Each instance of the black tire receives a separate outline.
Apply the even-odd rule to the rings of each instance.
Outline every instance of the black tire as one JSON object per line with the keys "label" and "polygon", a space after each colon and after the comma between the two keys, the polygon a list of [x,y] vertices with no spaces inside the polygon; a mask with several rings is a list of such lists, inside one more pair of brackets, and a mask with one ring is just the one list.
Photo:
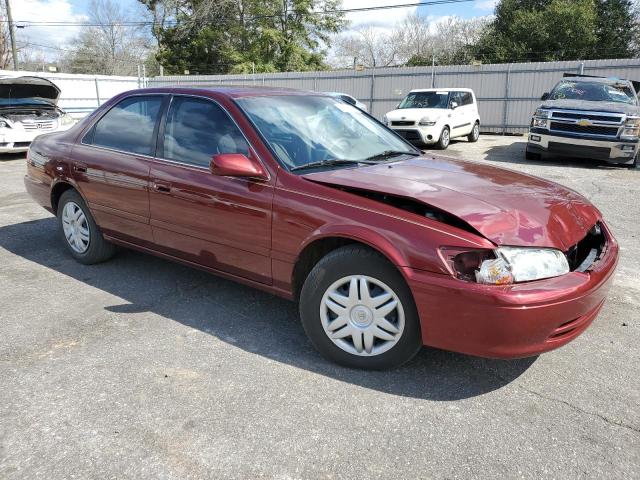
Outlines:
{"label": "black tire", "polygon": [[[64,192],[59,200],[57,213],[60,235],[67,249],[78,262],[89,265],[103,262],[111,258],[115,253],[116,247],[105,240],[89,210],[86,204],[78,192],[74,188]],[[88,246],[84,252],[77,252],[71,245],[65,234],[63,224],[63,212],[66,205],[72,202],[80,208],[86,219],[89,232],[89,239]]]}
{"label": "black tire", "polygon": [[525,152],[525,159],[527,160],[538,161],[542,160],[542,156],[540,153],[536,153],[532,152],[527,149]]}
{"label": "black tire", "polygon": [[448,126],[445,126],[442,131],[439,138],[437,143],[436,144],[436,148],[442,150],[443,150],[447,149],[450,143],[450,130]]}
{"label": "black tire", "polygon": [[474,143],[478,141],[480,133],[479,130],[479,122],[476,121],[473,128],[471,133],[467,136],[467,140],[472,143]]}
{"label": "black tire", "polygon": [[[379,253],[362,245],[349,245],[330,252],[317,263],[306,279],[300,293],[299,309],[303,327],[312,344],[325,358],[341,365],[352,368],[380,370],[397,367],[408,361],[418,352],[422,345],[420,324],[416,307],[410,290],[397,268]],[[321,305],[324,294],[334,282],[351,275],[364,275],[382,282],[390,288],[400,301],[404,315],[404,328],[396,342],[389,350],[374,355],[362,356],[345,351],[334,343],[325,332],[321,318]]]}

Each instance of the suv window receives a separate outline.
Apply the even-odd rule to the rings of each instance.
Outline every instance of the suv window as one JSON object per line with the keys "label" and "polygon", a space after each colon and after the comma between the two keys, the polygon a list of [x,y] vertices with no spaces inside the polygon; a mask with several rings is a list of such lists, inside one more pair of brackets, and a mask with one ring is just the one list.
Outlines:
{"label": "suv window", "polygon": [[462,96],[462,105],[469,105],[473,104],[473,98],[471,93],[469,92],[461,92]]}
{"label": "suv window", "polygon": [[241,132],[224,110],[210,100],[187,97],[174,97],[167,116],[163,142],[163,158],[200,166],[209,167],[212,156],[221,153],[237,153],[248,154],[248,145]]}
{"label": "suv window", "polygon": [[455,91],[450,93],[450,100],[449,104],[451,105],[452,102],[456,102],[458,106],[459,107],[463,105],[463,92]]}
{"label": "suv window", "polygon": [[154,131],[164,97],[158,96],[140,97],[136,96],[124,99],[106,113],[95,125],[85,142],[93,145],[116,149],[122,151],[153,156],[155,142]]}

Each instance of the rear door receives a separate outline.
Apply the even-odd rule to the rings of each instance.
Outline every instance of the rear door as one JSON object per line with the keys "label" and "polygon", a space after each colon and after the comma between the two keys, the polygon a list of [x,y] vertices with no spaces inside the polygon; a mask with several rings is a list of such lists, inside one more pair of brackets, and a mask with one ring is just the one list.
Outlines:
{"label": "rear door", "polygon": [[157,245],[168,254],[215,269],[224,271],[263,283],[271,283],[271,215],[273,187],[270,181],[218,176],[210,173],[210,161],[213,155],[221,153],[238,153],[255,155],[250,149],[247,140],[230,116],[220,105],[208,98],[185,96],[174,96],[159,134],[158,158],[153,163],[150,174],[151,182],[150,204],[152,229]]}
{"label": "rear door", "polygon": [[149,218],[149,171],[155,148],[161,110],[164,102],[168,97],[161,95],[134,95],[121,100],[97,121],[74,148],[73,153],[72,174],[80,191],[87,203],[100,227],[106,234],[136,243],[150,244],[153,240]]}

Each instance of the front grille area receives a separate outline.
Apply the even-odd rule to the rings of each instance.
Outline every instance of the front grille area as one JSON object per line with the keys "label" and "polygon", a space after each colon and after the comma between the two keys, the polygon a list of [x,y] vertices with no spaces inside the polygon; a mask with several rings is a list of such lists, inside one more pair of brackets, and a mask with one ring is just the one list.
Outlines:
{"label": "front grille area", "polygon": [[611,153],[611,149],[606,147],[596,147],[581,145],[575,145],[557,142],[548,142],[548,152],[554,154],[572,157],[580,157],[594,159],[606,160],[610,158]]}
{"label": "front grille area", "polygon": [[574,119],[578,120],[583,119],[587,119],[591,121],[599,121],[620,123],[623,117],[619,115],[602,115],[583,113],[578,112],[574,113],[573,112],[553,111],[552,114],[552,119],[558,118],[567,119]]}
{"label": "front grille area", "polygon": [[555,122],[551,122],[550,126],[550,130],[555,131],[567,132],[591,135],[599,135],[616,136],[618,131],[618,127],[600,126],[593,125],[583,126],[576,124],[572,124]]}
{"label": "front grille area", "polygon": [[422,139],[419,132],[415,130],[395,130],[398,134],[407,140],[412,141],[421,141]]}
{"label": "front grille area", "polygon": [[401,120],[397,120],[395,121],[391,121],[391,125],[394,126],[411,126],[415,125],[415,121]]}
{"label": "front grille area", "polygon": [[28,131],[33,131],[40,130],[45,131],[54,129],[56,126],[56,120],[41,120],[39,121],[22,121],[23,128]]}
{"label": "front grille area", "polygon": [[585,237],[567,251],[566,255],[569,265],[571,271],[578,271],[583,272],[589,270],[593,264],[601,255],[605,248],[606,240],[602,227],[599,222],[591,228]]}

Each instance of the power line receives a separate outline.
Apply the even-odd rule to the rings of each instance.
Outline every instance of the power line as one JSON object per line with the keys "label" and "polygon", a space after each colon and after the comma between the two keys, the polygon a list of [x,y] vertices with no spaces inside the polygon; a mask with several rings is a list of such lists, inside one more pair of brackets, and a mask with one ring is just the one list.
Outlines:
{"label": "power line", "polygon": [[[416,7],[464,3],[468,3],[475,0],[432,0],[428,1],[389,5],[329,10],[316,10],[308,12],[308,14],[315,15],[324,15],[344,13],[352,13]],[[95,27],[114,26],[131,27],[152,26],[157,24],[152,21],[130,21],[110,23],[87,22],[43,21],[35,21],[22,20],[18,21],[13,21],[21,28],[28,26],[49,27],[61,27],[78,26]],[[244,18],[245,21],[272,18],[280,18],[284,15],[292,13],[298,13],[294,10],[287,10],[278,14],[249,16]],[[220,25],[220,20],[201,22],[197,22],[194,20],[189,20],[182,22],[175,20],[164,22],[165,25],[176,25],[184,23],[198,23],[205,24]],[[0,23],[6,23],[6,20],[0,20]]]}

